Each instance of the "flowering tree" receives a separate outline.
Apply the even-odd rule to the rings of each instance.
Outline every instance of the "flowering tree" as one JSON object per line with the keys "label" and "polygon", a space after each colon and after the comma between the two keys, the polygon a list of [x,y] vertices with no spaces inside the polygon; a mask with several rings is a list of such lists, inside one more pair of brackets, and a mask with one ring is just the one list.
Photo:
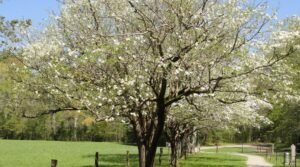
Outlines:
{"label": "flowering tree", "polygon": [[[27,29],[31,24],[31,20],[6,20],[4,16],[0,16],[0,70],[1,74],[0,79],[0,100],[1,108],[0,112],[4,112],[5,117],[7,117],[7,111],[11,111],[11,104],[9,100],[9,96],[11,93],[13,87],[13,83],[9,80],[10,71],[9,70],[9,66],[10,64],[18,62],[15,58],[15,55],[18,54],[16,51],[15,47],[21,42],[21,39],[17,32],[23,30]],[[0,6],[2,2],[3,1],[0,1]]]}
{"label": "flowering tree", "polygon": [[197,132],[205,129],[209,130],[214,129],[235,129],[240,126],[257,127],[261,126],[263,124],[270,124],[270,121],[263,115],[267,115],[263,112],[273,108],[270,104],[251,96],[243,100],[227,103],[223,101],[221,103],[216,97],[205,97],[189,98],[172,107],[167,117],[165,128],[166,136],[170,143],[171,151],[171,155],[170,166],[177,166],[177,153],[180,148],[181,156],[186,155],[187,150],[189,152],[193,151],[194,147],[197,147]]}
{"label": "flowering tree", "polygon": [[118,1],[100,0],[66,0],[62,6],[61,13],[37,38],[31,40],[24,50],[22,61],[24,68],[18,68],[19,72],[28,74],[30,77],[20,79],[19,90],[31,90],[36,99],[49,98],[51,103],[44,102],[43,110],[36,110],[36,113],[24,113],[24,115],[32,116],[68,110],[86,110],[93,114],[97,120],[110,120],[117,117],[122,118],[131,124],[137,139],[139,154],[139,166],[144,167],[153,166],[158,140],[164,128],[166,117],[172,105],[179,103],[182,99],[196,95],[203,96],[219,97],[217,101],[229,103],[245,99],[250,92],[252,77],[294,52],[295,48],[283,45],[275,46],[286,48],[279,54],[275,49],[272,55],[263,54],[275,48],[265,45],[268,35],[264,30],[268,30],[266,26],[272,18],[265,13],[265,4],[260,4],[255,6],[244,0],[213,1],[205,0],[147,0],[143,1],[135,0],[122,0]]}
{"label": "flowering tree", "polygon": [[[283,60],[276,64],[263,75],[261,75],[257,84],[257,90],[263,92],[263,96],[270,102],[275,106],[272,112],[268,117],[275,123],[271,126],[273,133],[267,135],[268,139],[275,140],[276,138],[276,142],[281,142],[286,144],[297,143],[299,131],[296,127],[299,125],[298,120],[297,113],[299,113],[297,109],[300,99],[300,81],[299,83],[300,55],[298,51],[297,53]],[[271,37],[273,42],[275,42],[275,47],[279,43],[288,43],[294,47],[299,49],[300,40],[299,36],[300,30],[299,28],[300,24],[300,17],[293,16],[277,23],[277,28],[274,32],[274,36]],[[298,37],[293,43],[288,42],[291,37]],[[263,130],[259,133],[263,133],[266,131]],[[282,42],[278,42],[279,39]]]}
{"label": "flowering tree", "polygon": [[[265,97],[274,104],[279,104],[285,102],[283,101],[290,102],[294,102],[296,103],[300,101],[299,82],[299,52],[296,52],[294,55],[287,58],[274,65],[271,69],[265,71],[265,75],[259,75],[259,81],[257,85],[258,86],[257,90],[264,92],[264,97]],[[278,28],[274,31],[270,41],[271,41],[269,45],[277,48],[277,52],[283,54],[286,48],[281,47],[279,48],[277,47],[283,43],[286,43],[292,47],[296,49],[300,49],[300,31],[299,27],[300,23],[300,17],[291,17],[279,22],[276,26]],[[293,42],[289,42],[291,38],[294,38]],[[267,92],[262,90],[269,90]]]}

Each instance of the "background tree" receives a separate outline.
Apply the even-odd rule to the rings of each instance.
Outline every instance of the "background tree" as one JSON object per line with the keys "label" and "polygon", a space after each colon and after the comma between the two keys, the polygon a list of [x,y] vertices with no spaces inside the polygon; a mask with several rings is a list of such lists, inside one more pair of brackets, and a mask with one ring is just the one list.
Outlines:
{"label": "background tree", "polygon": [[1,134],[5,134],[4,136],[8,138],[8,136],[14,136],[12,131],[21,131],[23,128],[23,122],[19,123],[18,126],[14,125],[17,119],[12,113],[13,107],[11,100],[11,93],[13,92],[14,86],[13,82],[9,79],[11,74],[9,68],[11,64],[18,62],[15,56],[18,54],[16,47],[21,41],[21,39],[17,32],[27,29],[31,24],[31,20],[13,20],[7,21],[4,16],[0,16],[0,74],[1,72],[0,79],[0,107],[1,105],[0,114],[0,130]]}
{"label": "background tree", "polygon": [[[264,92],[267,98],[274,106],[274,110],[269,114],[269,118],[275,123],[270,126],[265,127],[262,130],[257,132],[258,133],[266,134],[260,138],[269,141],[276,142],[279,146],[288,145],[299,142],[298,134],[298,130],[299,125],[297,119],[299,115],[299,108],[298,104],[300,99],[300,94],[299,69],[300,71],[299,52],[275,65],[273,68],[268,71],[267,75],[261,77],[258,83],[258,90],[267,89],[271,91]],[[282,34],[275,37],[284,41],[288,42],[288,38],[292,36],[296,36],[295,42],[291,44],[292,47],[299,48],[300,40],[299,35],[300,31],[299,27],[300,23],[300,17],[290,17],[277,24],[277,32],[274,34]]]}
{"label": "background tree", "polygon": [[[196,147],[200,144],[199,139],[200,136],[195,136],[204,129],[210,131],[216,131],[221,130],[236,129],[241,126],[248,127],[256,127],[262,125],[270,124],[272,122],[262,115],[266,115],[266,111],[270,111],[271,105],[253,97],[249,97],[243,101],[230,102],[226,103],[225,101],[220,102],[219,100],[213,97],[196,97],[198,98],[189,99],[171,108],[166,121],[165,129],[166,135],[171,147],[171,157],[170,166],[177,166],[177,162],[178,148],[180,157],[184,156],[188,153],[193,152]],[[219,141],[214,141],[214,144],[218,144]]]}

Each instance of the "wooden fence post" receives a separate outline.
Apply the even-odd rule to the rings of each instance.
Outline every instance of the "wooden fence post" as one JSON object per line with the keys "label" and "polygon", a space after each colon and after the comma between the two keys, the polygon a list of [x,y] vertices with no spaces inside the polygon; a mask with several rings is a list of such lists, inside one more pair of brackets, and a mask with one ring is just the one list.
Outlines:
{"label": "wooden fence post", "polygon": [[52,159],[51,162],[51,167],[57,167],[58,161],[54,159]]}
{"label": "wooden fence post", "polygon": [[99,153],[97,151],[95,154],[95,167],[99,167]]}
{"label": "wooden fence post", "polygon": [[127,149],[126,156],[126,163],[127,167],[131,166],[130,165],[129,156],[129,151]]}

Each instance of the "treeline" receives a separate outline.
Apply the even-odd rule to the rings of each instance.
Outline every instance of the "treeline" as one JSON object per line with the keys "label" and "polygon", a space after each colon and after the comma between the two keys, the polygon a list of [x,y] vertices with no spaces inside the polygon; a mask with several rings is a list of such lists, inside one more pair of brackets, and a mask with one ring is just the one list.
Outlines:
{"label": "treeline", "polygon": [[[102,122],[95,122],[93,118],[80,116],[76,118],[74,115],[62,113],[55,115],[55,126],[51,115],[46,115],[38,118],[30,119],[11,114],[0,113],[0,138],[5,139],[32,140],[48,140],[71,141],[110,141],[131,144],[135,144],[136,140],[132,128],[121,122],[114,121],[110,122],[100,121]],[[222,130],[208,129],[200,131],[199,143],[206,145],[218,143],[241,143],[261,141],[264,142],[271,141],[270,136],[261,136],[261,130],[255,128],[241,127],[235,130]],[[160,141],[160,145],[166,145],[166,138],[163,134]],[[268,129],[268,127],[262,130]]]}
{"label": "treeline", "polygon": [[[83,114],[64,113],[60,113],[53,115],[47,115],[32,119],[21,117],[15,114],[10,113],[0,112],[0,138],[5,139],[30,140],[48,140],[71,141],[108,141],[132,144],[136,144],[136,139],[131,127],[121,122],[116,121],[108,122],[103,121],[97,122],[91,117],[88,117]],[[234,130],[232,129],[224,131],[225,130],[207,129],[200,131],[199,143],[202,144],[228,143],[233,142],[237,143],[258,141],[260,139],[264,141],[268,141],[268,138],[264,138],[260,136],[261,132],[257,128],[241,127]],[[166,138],[163,134],[159,142],[161,146],[166,144]]]}
{"label": "treeline", "polygon": [[9,114],[1,112],[0,115],[0,138],[6,139],[35,140],[53,140],[76,141],[109,141],[124,142],[129,143],[135,141],[131,131],[127,126],[122,123],[118,122],[95,122],[92,118],[88,117],[78,114],[73,115],[71,114],[65,114],[48,115],[33,119],[23,118],[13,114]]}
{"label": "treeline", "polygon": [[[8,112],[0,112],[0,138],[5,139],[34,140],[50,140],[73,141],[109,141],[133,144],[137,142],[132,128],[126,124],[118,121],[107,122],[103,121],[99,122],[95,122],[94,118],[85,115],[81,113],[60,113],[53,115],[47,115],[32,119],[22,117],[16,114]],[[200,130],[200,144],[231,143],[272,142],[279,146],[287,146],[293,143],[300,143],[300,106],[296,103],[287,103],[281,106],[275,106],[268,116],[273,122],[272,124],[258,128],[241,126],[234,129],[223,130],[213,129]],[[161,136],[160,145],[165,145],[166,141],[165,135]]]}
{"label": "treeline", "polygon": [[208,137],[208,141],[213,141],[213,139],[217,139],[217,140],[225,142],[238,143],[248,143],[267,142],[274,143],[276,147],[288,147],[292,144],[300,143],[300,103],[286,102],[282,101],[280,105],[274,105],[273,110],[269,112],[268,117],[273,123],[259,127],[248,127],[240,126],[236,130],[220,131],[212,131]]}

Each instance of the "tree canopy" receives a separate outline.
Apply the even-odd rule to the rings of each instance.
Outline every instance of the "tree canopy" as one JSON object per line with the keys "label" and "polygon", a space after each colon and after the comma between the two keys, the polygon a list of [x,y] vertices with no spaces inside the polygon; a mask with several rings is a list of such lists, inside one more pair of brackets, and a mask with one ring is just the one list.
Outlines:
{"label": "tree canopy", "polygon": [[[189,0],[185,1],[179,0],[121,0],[117,1],[103,0],[96,1],[90,0],[79,1],[65,0],[60,13],[43,32],[33,39],[29,40],[27,45],[23,48],[23,54],[19,58],[21,64],[13,67],[18,74],[13,77],[16,82],[19,95],[18,99],[27,105],[22,110],[22,114],[27,117],[35,117],[41,115],[63,111],[88,111],[98,120],[107,120],[120,119],[131,124],[135,133],[139,150],[140,166],[153,166],[158,141],[163,131],[166,119],[173,107],[178,105],[184,100],[196,99],[198,104],[205,104],[209,99],[213,99],[214,105],[225,104],[224,114],[231,113],[231,109],[226,108],[231,104],[237,108],[234,112],[239,113],[243,107],[233,103],[250,101],[254,99],[263,98],[264,89],[258,94],[258,87],[255,83],[256,79],[269,74],[269,70],[277,63],[296,53],[299,46],[299,31],[292,31],[281,28],[273,33],[273,17],[266,13],[267,4],[254,4],[246,0]],[[246,115],[250,121],[255,113]]]}

